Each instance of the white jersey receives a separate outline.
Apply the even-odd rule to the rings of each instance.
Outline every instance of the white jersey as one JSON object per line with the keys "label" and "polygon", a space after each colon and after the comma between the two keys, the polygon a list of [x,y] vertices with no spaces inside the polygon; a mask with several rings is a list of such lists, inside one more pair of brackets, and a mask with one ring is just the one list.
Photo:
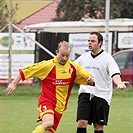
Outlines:
{"label": "white jersey", "polygon": [[91,86],[80,85],[79,94],[82,93],[89,93],[102,98],[104,99],[108,102],[109,106],[111,101],[112,95],[112,90],[113,92],[112,85],[112,76],[118,73],[120,74],[120,72],[119,68],[117,64],[111,55],[104,51],[103,51],[96,56],[94,57],[92,56],[90,51],[86,53],[85,53],[82,55],[77,59],[74,61],[91,73],[94,77],[95,83],[95,87]]}

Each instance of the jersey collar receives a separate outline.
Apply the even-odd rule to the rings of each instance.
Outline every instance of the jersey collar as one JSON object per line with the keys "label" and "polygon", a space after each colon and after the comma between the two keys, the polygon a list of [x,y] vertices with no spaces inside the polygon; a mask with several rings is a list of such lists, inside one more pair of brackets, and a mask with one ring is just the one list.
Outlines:
{"label": "jersey collar", "polygon": [[95,58],[103,52],[105,50],[101,50],[98,54],[94,55],[91,53],[91,55],[94,59]]}
{"label": "jersey collar", "polygon": [[58,63],[58,60],[56,55],[53,60],[55,63]]}
{"label": "jersey collar", "polygon": [[[59,63],[58,58],[57,60],[57,56],[56,55],[53,59],[54,63]],[[70,59],[69,58],[67,62],[70,63]]]}

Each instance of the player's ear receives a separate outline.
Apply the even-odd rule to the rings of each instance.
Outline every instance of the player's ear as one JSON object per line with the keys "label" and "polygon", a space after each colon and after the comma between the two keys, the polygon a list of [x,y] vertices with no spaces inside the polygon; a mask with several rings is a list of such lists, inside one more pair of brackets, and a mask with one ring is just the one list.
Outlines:
{"label": "player's ear", "polygon": [[56,56],[58,54],[58,50],[55,50]]}
{"label": "player's ear", "polygon": [[100,48],[102,45],[102,41],[100,41],[99,44]]}

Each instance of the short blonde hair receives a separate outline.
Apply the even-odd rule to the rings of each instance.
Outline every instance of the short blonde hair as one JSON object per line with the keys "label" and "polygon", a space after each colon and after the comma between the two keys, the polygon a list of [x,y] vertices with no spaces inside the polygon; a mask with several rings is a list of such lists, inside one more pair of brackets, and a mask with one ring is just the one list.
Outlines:
{"label": "short blonde hair", "polygon": [[60,47],[65,46],[66,48],[70,48],[71,49],[70,45],[67,41],[63,41],[59,43],[57,49],[59,52]]}

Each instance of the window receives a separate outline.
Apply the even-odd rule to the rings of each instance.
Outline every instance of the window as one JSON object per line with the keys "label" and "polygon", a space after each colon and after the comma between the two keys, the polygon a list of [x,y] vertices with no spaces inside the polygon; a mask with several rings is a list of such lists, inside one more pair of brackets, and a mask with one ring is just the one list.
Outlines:
{"label": "window", "polygon": [[128,60],[126,64],[127,64],[126,67],[127,68],[133,68],[133,52],[130,52],[129,55]]}
{"label": "window", "polygon": [[123,53],[120,53],[114,56],[115,61],[116,61],[120,69],[121,68],[125,68],[126,63],[127,59],[129,53],[127,52]]}

